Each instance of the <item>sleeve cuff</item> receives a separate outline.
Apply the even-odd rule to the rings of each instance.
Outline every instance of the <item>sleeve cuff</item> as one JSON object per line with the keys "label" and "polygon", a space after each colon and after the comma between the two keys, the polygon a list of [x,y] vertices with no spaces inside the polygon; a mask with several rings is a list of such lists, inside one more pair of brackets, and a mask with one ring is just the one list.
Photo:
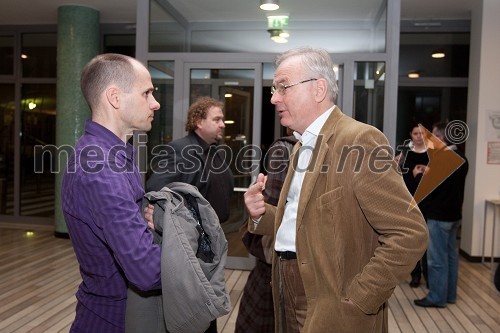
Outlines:
{"label": "sleeve cuff", "polygon": [[250,218],[255,225],[258,225],[260,222],[262,218],[262,216],[258,217],[260,218],[256,218],[250,217]]}

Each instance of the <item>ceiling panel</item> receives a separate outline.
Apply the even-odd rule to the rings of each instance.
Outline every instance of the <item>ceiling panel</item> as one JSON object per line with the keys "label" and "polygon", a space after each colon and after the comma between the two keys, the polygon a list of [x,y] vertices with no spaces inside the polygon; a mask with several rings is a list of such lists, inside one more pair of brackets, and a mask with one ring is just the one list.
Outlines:
{"label": "ceiling panel", "polygon": [[[60,5],[77,3],[98,9],[103,23],[117,22],[135,22],[135,16],[137,0],[16,0],[14,4],[10,1],[2,0],[0,4],[0,25],[21,24],[57,24],[57,9]],[[374,15],[373,8],[378,8],[383,0],[310,0],[306,1],[292,0],[281,0],[281,7],[280,12],[287,13],[295,20],[348,20],[361,17],[369,19]],[[265,14],[258,8],[259,0],[248,0],[235,2],[234,0],[170,0],[171,4],[181,12],[184,17],[193,22],[221,22],[229,20],[254,21],[265,20]],[[472,6],[477,6],[480,1],[476,0],[402,0],[402,19],[426,19],[431,18],[454,19],[469,19]]]}

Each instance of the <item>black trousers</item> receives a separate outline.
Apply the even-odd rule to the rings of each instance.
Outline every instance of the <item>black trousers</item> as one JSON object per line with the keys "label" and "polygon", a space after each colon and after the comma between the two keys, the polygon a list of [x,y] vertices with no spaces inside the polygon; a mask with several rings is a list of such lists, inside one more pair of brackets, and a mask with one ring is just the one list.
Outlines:
{"label": "black trousers", "polygon": [[421,278],[422,274],[423,275],[427,283],[428,279],[427,278],[428,271],[427,264],[427,257],[426,252],[425,252],[421,260],[418,261],[415,267],[411,273],[412,281],[420,282]]}

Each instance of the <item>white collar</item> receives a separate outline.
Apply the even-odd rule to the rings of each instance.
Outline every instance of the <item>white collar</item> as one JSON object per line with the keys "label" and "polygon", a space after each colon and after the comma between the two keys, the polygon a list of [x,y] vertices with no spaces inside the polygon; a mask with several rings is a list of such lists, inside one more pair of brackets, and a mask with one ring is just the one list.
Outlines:
{"label": "white collar", "polygon": [[295,131],[293,133],[296,139],[300,141],[304,145],[310,144],[311,140],[316,139],[325,123],[335,107],[334,105],[326,111],[313,121],[306,129],[302,135]]}

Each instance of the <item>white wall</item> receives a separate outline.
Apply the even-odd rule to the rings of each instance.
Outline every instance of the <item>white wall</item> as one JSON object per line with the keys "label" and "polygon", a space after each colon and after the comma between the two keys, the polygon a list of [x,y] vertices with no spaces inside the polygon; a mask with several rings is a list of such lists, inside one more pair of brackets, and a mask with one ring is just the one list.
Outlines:
{"label": "white wall", "polygon": [[[486,127],[489,120],[489,113],[493,110],[500,111],[500,63],[498,59],[500,55],[500,0],[481,0],[472,13],[470,59],[469,73],[467,122],[470,132],[466,145],[466,155],[469,161],[469,171],[466,182],[460,249],[473,257],[481,257],[483,252],[483,243],[485,208],[485,199],[500,199],[500,165],[487,164],[487,142]],[[487,257],[491,256],[492,224],[492,210],[488,213],[489,221],[486,225],[486,234],[485,248]],[[495,251],[496,258],[500,255],[500,213],[499,209],[497,220]]]}

